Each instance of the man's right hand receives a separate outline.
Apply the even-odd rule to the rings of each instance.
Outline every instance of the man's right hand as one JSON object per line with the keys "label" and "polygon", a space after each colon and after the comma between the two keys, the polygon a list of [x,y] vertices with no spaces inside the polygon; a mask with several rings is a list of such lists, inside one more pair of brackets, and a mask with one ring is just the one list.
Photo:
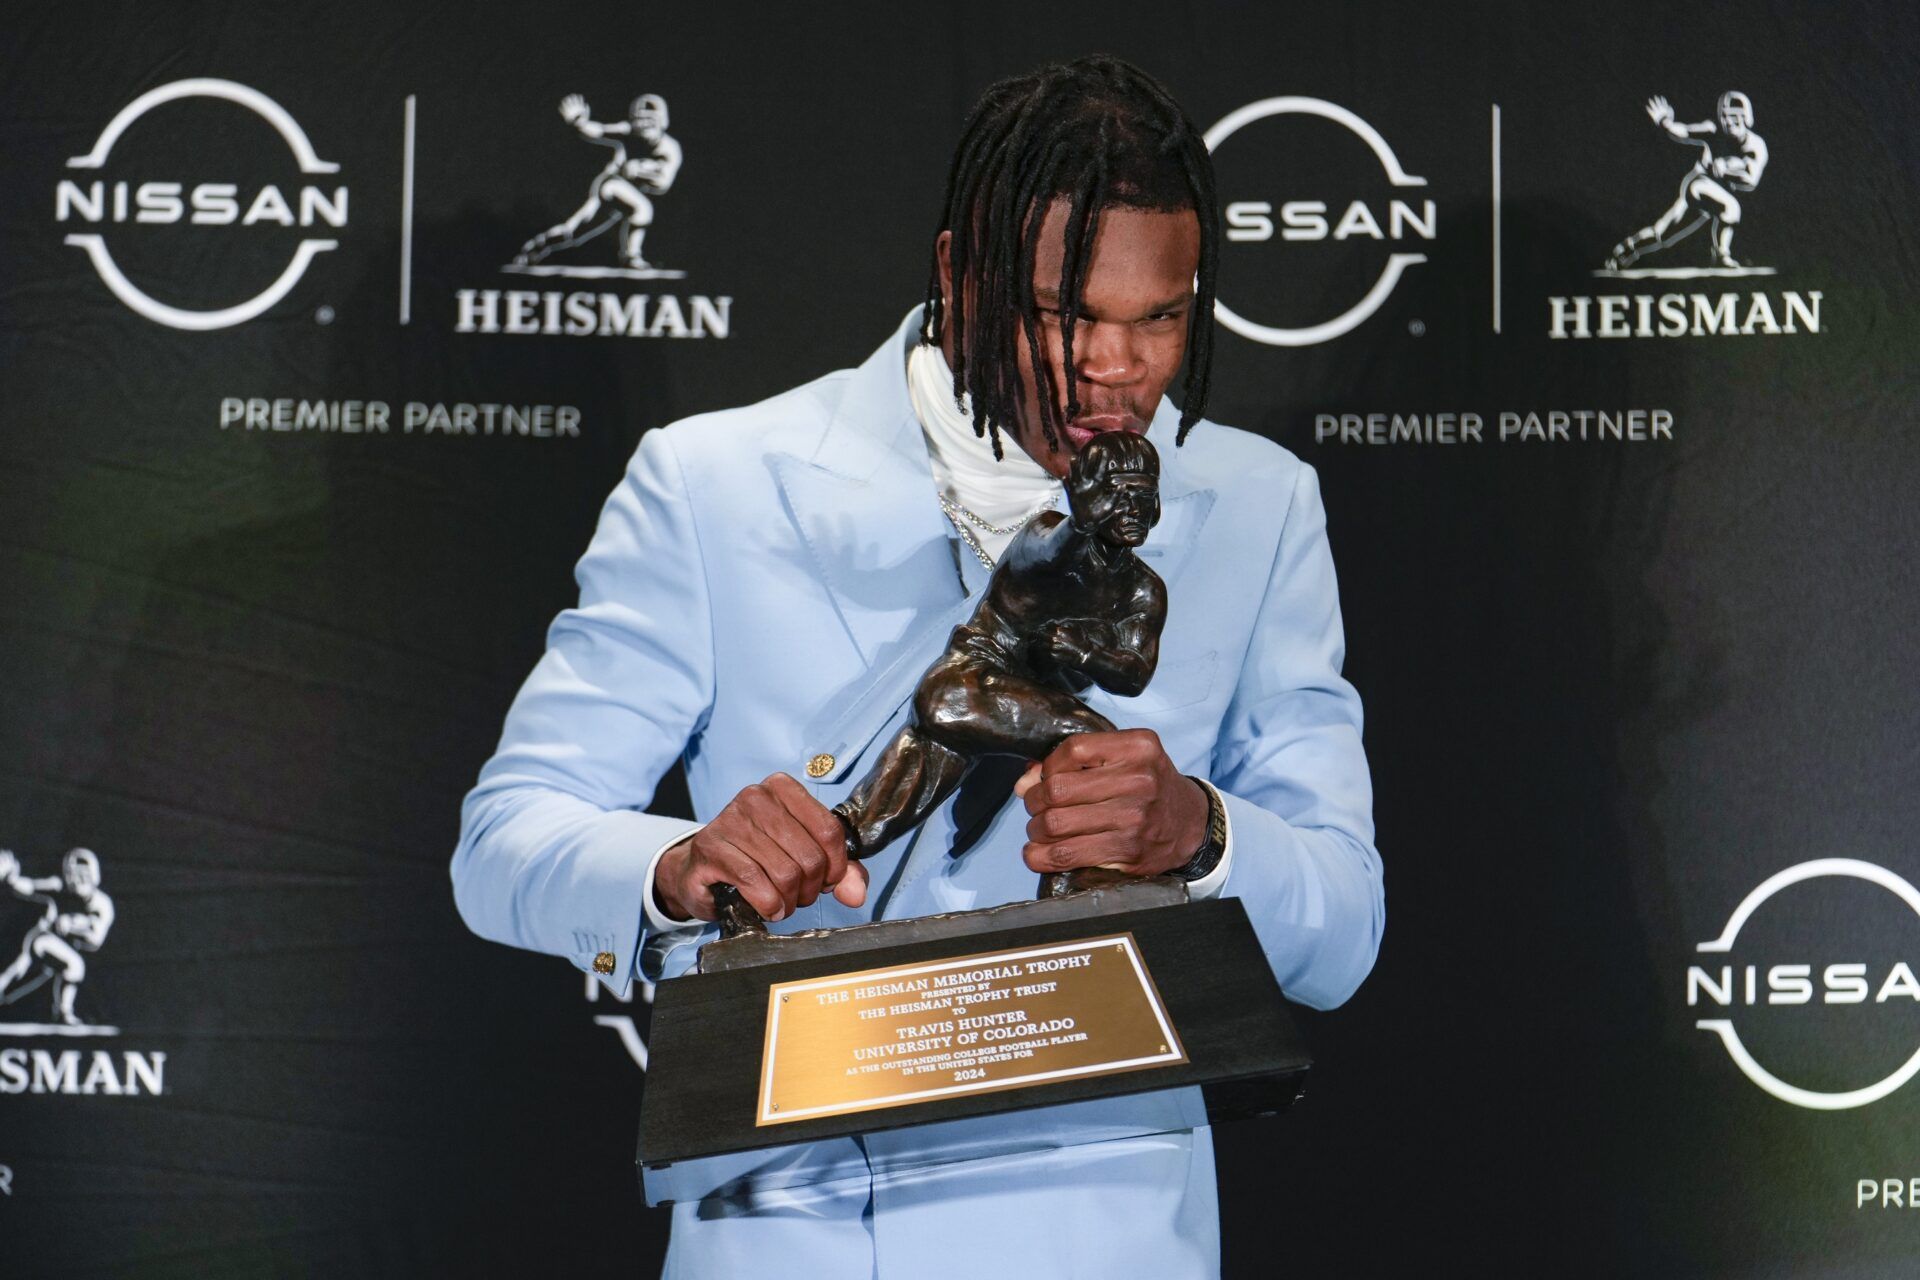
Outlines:
{"label": "man's right hand", "polygon": [[742,790],[704,827],[661,857],[655,871],[654,892],[660,907],[675,918],[711,921],[717,917],[710,887],[716,883],[730,883],[766,920],[778,920],[815,901],[824,889],[849,908],[864,904],[868,876],[862,865],[846,858],[845,832],[840,820],[790,775],[778,773]]}

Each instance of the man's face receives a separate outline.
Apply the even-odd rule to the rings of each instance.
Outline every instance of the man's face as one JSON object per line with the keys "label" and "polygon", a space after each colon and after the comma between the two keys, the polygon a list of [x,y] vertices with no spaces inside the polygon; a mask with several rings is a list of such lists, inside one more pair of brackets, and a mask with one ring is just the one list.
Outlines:
{"label": "man's face", "polygon": [[[1074,336],[1074,374],[1078,381],[1078,418],[1067,422],[1059,447],[1049,448],[1043,433],[1040,399],[1045,382],[1037,375],[1024,340],[1016,344],[1023,401],[1015,440],[1046,471],[1064,478],[1074,453],[1098,432],[1118,430],[1144,431],[1183,361],[1200,249],[1199,220],[1192,210],[1160,212],[1115,205],[1103,209],[1093,243]],[[1057,417],[1066,417],[1067,387],[1059,310],[1069,203],[1063,196],[1048,205],[1039,234],[1034,275],[1041,352],[1053,368]],[[943,290],[950,302],[953,293],[946,233],[938,244]],[[942,338],[950,362],[953,356],[950,332]]]}
{"label": "man's face", "polygon": [[1073,489],[1068,496],[1075,524],[1085,532],[1112,546],[1140,547],[1160,516],[1157,475],[1138,471],[1110,471],[1097,483]]}

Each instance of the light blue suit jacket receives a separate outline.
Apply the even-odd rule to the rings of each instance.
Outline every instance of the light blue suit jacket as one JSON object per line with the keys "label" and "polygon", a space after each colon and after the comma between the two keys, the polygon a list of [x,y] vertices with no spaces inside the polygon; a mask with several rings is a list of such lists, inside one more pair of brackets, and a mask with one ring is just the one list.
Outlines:
{"label": "light blue suit jacket", "polygon": [[[465,807],[452,878],[461,915],[483,937],[567,957],[586,971],[602,951],[616,958],[606,984],[624,995],[638,968],[656,979],[684,972],[711,930],[650,934],[642,910],[643,875],[652,852],[692,824],[641,812],[674,759],[683,759],[695,812],[710,817],[744,787],[780,770],[801,779],[829,806],[849,791],[905,717],[912,688],[985,586],[986,570],[959,544],[936,500],[925,443],[909,403],[904,363],[920,321],[917,310],[868,361],[752,406],[692,418],[646,433],[577,570],[581,603],[560,614]],[[1139,697],[1085,696],[1117,725],[1152,727],[1181,771],[1208,778],[1225,796],[1235,849],[1224,892],[1241,898],[1288,997],[1321,1009],[1345,1001],[1373,965],[1385,912],[1357,695],[1341,675],[1343,636],[1323,511],[1313,470],[1262,437],[1202,421],[1176,449],[1177,409],[1164,399],[1148,433],[1162,455],[1163,516],[1141,553],[1168,585],[1168,617],[1155,678]],[[1020,1132],[1047,1135],[1051,1122],[1173,1133],[917,1170],[915,1130],[820,1147],[813,1155],[852,1172],[826,1188],[765,1194],[723,1209],[677,1206],[669,1275],[738,1274],[775,1258],[806,1275],[965,1275],[1204,1274],[1217,1269],[1217,1217],[1210,1147],[1188,1090],[1121,1100],[1123,1107],[1019,1113]],[[951,859],[952,803],[868,864],[873,891],[859,911],[825,897],[774,927],[800,930],[1030,899],[1037,881],[1021,860],[1026,814],[1017,800],[1007,805],[968,854]],[[826,776],[809,780],[804,766],[820,753],[835,760]]]}

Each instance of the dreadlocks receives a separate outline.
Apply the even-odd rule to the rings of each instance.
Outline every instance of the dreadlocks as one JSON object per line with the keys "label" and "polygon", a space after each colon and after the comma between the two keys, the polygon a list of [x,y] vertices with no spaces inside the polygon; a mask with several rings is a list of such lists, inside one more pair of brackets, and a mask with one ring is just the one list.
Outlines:
{"label": "dreadlocks", "polygon": [[[975,431],[991,438],[996,459],[1003,456],[1000,433],[1016,429],[1021,398],[1016,343],[1024,343],[1041,385],[1042,432],[1050,448],[1079,409],[1073,339],[1101,209],[1117,205],[1152,211],[1194,210],[1200,223],[1201,243],[1195,303],[1188,315],[1187,368],[1177,446],[1204,412],[1209,388],[1218,244],[1212,164],[1201,136],[1162,85],[1131,64],[1103,55],[1050,66],[990,86],[970,114],[949,173],[941,230],[951,232],[953,370],[955,403],[970,397]],[[1055,370],[1042,354],[1033,273],[1043,213],[1059,196],[1069,200],[1059,307],[1067,379],[1065,419],[1059,413]],[[936,249],[920,340],[937,343],[948,320]]]}

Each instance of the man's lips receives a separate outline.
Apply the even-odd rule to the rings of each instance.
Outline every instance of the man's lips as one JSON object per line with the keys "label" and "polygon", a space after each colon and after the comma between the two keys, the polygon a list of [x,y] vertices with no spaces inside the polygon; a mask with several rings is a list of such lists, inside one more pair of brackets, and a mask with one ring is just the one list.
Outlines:
{"label": "man's lips", "polygon": [[1129,430],[1139,432],[1142,428],[1136,416],[1126,413],[1085,414],[1065,425],[1068,440],[1076,451],[1084,446],[1097,435],[1107,432]]}

